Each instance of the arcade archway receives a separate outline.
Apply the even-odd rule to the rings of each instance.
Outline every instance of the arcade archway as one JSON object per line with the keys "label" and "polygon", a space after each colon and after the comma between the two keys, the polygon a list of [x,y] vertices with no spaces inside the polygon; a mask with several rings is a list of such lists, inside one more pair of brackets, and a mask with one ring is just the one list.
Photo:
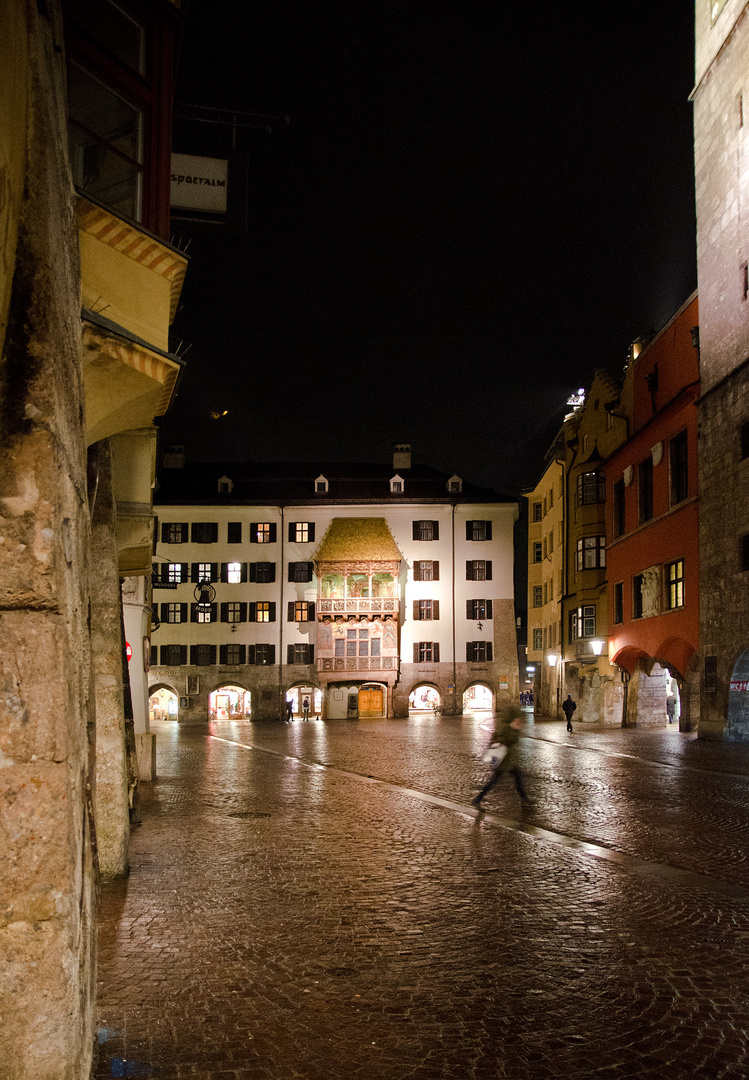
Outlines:
{"label": "arcade archway", "polygon": [[304,701],[308,702],[308,712],[311,717],[320,716],[322,711],[322,693],[320,689],[312,687],[308,684],[299,684],[289,688],[286,693],[286,701],[292,703],[292,716],[297,717],[303,717],[304,709]]}
{"label": "arcade archway", "polygon": [[179,699],[176,692],[167,687],[161,686],[151,691],[148,703],[150,722],[164,720],[177,721],[179,716]]}
{"label": "arcade archway", "polygon": [[209,694],[209,715],[211,720],[228,720],[249,719],[251,715],[251,693],[243,688],[232,684],[228,684],[218,688]]}
{"label": "arcade archway", "polygon": [[493,712],[495,707],[495,703],[494,695],[490,687],[485,684],[479,683],[475,683],[468,687],[463,695],[463,713],[469,713],[482,712],[484,711]]}
{"label": "arcade archway", "polygon": [[413,689],[409,695],[409,712],[435,712],[440,708],[441,702],[439,693],[434,686],[427,684],[420,684]]}
{"label": "arcade archway", "polygon": [[729,686],[727,720],[725,731],[725,737],[726,741],[745,742],[749,741],[749,650],[744,650],[738,658],[733,669]]}

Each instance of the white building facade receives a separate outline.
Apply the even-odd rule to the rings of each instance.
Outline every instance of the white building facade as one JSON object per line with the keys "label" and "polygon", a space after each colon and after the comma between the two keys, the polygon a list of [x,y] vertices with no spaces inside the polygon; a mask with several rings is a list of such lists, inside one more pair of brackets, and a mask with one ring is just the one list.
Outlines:
{"label": "white building facade", "polygon": [[155,502],[159,518],[154,560],[149,692],[173,694],[170,714],[184,723],[239,715],[261,721],[285,717],[288,701],[298,716],[308,702],[310,714],[325,718],[400,717],[427,701],[448,715],[460,714],[475,698],[494,709],[519,698],[513,586],[513,526],[517,516],[517,502],[424,467],[410,468],[410,450],[402,446],[390,466],[202,465],[166,470]]}

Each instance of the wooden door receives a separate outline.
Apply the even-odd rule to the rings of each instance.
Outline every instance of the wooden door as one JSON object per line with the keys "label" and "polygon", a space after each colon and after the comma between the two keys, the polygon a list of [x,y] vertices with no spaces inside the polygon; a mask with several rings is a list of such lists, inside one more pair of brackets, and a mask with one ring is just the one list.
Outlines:
{"label": "wooden door", "polygon": [[359,691],[359,717],[374,716],[381,716],[383,713],[383,693],[382,689],[364,689]]}

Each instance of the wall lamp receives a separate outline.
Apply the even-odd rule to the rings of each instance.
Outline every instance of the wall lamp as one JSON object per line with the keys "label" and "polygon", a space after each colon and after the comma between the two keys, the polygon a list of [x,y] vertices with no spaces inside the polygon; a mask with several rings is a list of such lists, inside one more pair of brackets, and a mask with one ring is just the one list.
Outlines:
{"label": "wall lamp", "polygon": [[590,643],[592,651],[595,656],[601,656],[605,642],[600,639],[592,639]]}
{"label": "wall lamp", "polygon": [[556,666],[558,657],[552,653],[547,656],[547,662],[550,667],[553,668]]}

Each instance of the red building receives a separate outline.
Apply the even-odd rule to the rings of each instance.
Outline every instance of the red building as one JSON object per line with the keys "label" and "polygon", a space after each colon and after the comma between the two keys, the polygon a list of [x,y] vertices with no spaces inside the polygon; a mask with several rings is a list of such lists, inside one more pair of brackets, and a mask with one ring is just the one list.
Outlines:
{"label": "red building", "polygon": [[610,658],[619,668],[626,686],[623,721],[625,725],[663,726],[671,719],[682,731],[696,727],[699,696],[696,653],[699,647],[697,429],[696,402],[699,396],[698,303],[696,292],[644,349],[636,342],[625,374],[619,405],[609,409],[612,423],[626,425],[626,440],[606,463]]}

